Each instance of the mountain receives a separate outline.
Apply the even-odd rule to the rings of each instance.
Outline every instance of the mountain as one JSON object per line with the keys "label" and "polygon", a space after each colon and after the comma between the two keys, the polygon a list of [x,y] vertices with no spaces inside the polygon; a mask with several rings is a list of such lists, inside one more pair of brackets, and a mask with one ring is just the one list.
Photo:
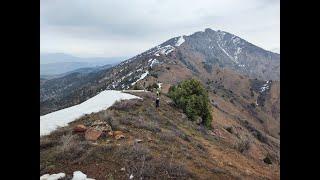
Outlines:
{"label": "mountain", "polygon": [[110,65],[114,65],[120,62],[125,58],[121,57],[103,58],[104,57],[83,58],[72,56],[67,54],[59,53],[46,53],[44,54],[40,54],[40,75],[45,76],[49,76],[62,74],[82,68],[92,68],[101,66],[109,64]]}
{"label": "mountain", "polygon": [[[105,89],[127,89],[133,86],[133,84],[143,76],[148,75],[147,79],[153,81],[156,79],[163,82],[165,88],[182,80],[194,77],[198,77],[202,82],[207,83],[208,80],[213,81],[221,81],[230,84],[230,86],[235,86],[230,82],[231,78],[226,77],[229,81],[225,82],[215,74],[222,72],[229,74],[237,74],[231,77],[237,76],[247,79],[255,79],[262,82],[268,80],[273,80],[278,81],[280,77],[280,55],[269,51],[264,50],[236,36],[226,32],[207,29],[204,31],[197,32],[189,36],[182,36],[173,38],[163,43],[140,54],[120,63],[112,68],[90,73],[81,77],[82,84],[74,82],[74,75],[67,76],[62,79],[51,81],[56,83],[63,82],[71,82],[77,86],[68,85],[68,87],[72,86],[72,90],[62,85],[60,89],[53,90],[44,83],[41,87],[41,98],[42,108],[50,109],[54,106],[54,111],[83,101],[92,96]],[[63,101],[71,98],[71,101]],[[251,94],[247,92],[244,94],[248,95]]]}
{"label": "mountain", "polygon": [[[143,98],[144,103],[121,110],[111,110],[110,119],[119,119],[131,138],[144,137],[145,133],[155,140],[154,144],[146,143],[148,150],[157,154],[161,152],[170,156],[164,149],[170,148],[170,144],[166,143],[167,139],[158,137],[158,131],[153,132],[151,126],[155,123],[162,132],[172,132],[174,137],[183,134],[193,137],[191,141],[179,139],[175,151],[174,162],[187,163],[188,169],[195,171],[195,179],[201,178],[206,179],[279,179],[280,155],[280,55],[263,49],[227,32],[206,29],[187,36],[181,36],[170,39],[161,44],[116,65],[110,68],[84,74],[73,73],[66,76],[41,83],[40,110],[40,115],[42,115],[79,104],[87,100],[105,90],[148,89],[152,92],[154,84],[160,82],[162,89],[161,103],[164,107],[158,111],[153,110],[154,93],[148,93],[134,94]],[[171,104],[166,94],[171,86],[190,78],[198,79],[205,87],[208,92],[211,103],[210,107],[213,118],[212,125],[213,134],[206,130],[202,131],[200,126],[188,124],[181,111]],[[75,122],[89,123],[100,118],[99,113],[85,116]],[[116,151],[110,150],[111,153],[121,161],[126,158],[130,159],[130,153],[120,156]],[[204,156],[198,156],[192,150],[198,147]],[[131,102],[124,102],[123,108],[129,106]],[[133,129],[140,123],[146,123],[146,125]],[[191,159],[180,157],[188,154],[190,155]],[[207,167],[198,171],[197,169],[203,166]],[[148,132],[140,130],[146,128]],[[218,166],[220,169],[211,169]],[[158,159],[156,155],[151,158]],[[272,165],[266,163],[270,160]],[[176,134],[175,129],[179,130]],[[256,169],[250,167],[259,167]]]}

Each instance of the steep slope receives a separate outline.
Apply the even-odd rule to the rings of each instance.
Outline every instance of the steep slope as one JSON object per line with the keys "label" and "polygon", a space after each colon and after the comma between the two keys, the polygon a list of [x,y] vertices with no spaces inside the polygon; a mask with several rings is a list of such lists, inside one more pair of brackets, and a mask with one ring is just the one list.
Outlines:
{"label": "steep slope", "polygon": [[[261,142],[237,121],[229,120],[226,114],[215,113],[214,124],[216,124],[214,130],[209,130],[190,121],[180,110],[173,106],[169,98],[162,96],[159,110],[153,105],[155,97],[154,92],[134,93],[143,99],[137,100],[127,100],[115,104],[108,109],[100,112],[84,116],[76,121],[72,122],[69,126],[58,130],[47,136],[41,138],[40,145],[40,174],[63,172],[70,175],[76,170],[80,170],[89,176],[98,180],[103,179],[128,179],[131,175],[135,179],[248,179],[279,179],[279,163],[268,146],[264,146]],[[124,138],[118,140],[108,134],[94,142],[86,141],[83,133],[73,133],[72,130],[76,125],[83,124],[88,127],[93,126],[101,121],[106,122],[111,126],[113,132],[122,131]],[[272,164],[267,164],[262,160],[267,156],[271,156]],[[224,121],[222,128],[219,124]],[[225,127],[233,127],[231,130]],[[218,110],[214,107],[213,111]],[[225,120],[221,119],[225,116]]]}
{"label": "steep slope", "polygon": [[[215,31],[207,28],[204,32],[198,32],[184,38],[186,39],[184,45],[180,47],[182,54],[186,51],[191,54],[198,54],[199,58],[199,61],[203,62],[207,67],[206,70],[209,71],[211,70],[210,66],[214,65],[218,65],[219,67],[231,69],[243,75],[247,75],[251,78],[256,78],[264,80],[279,80],[280,76],[280,55],[269,51],[264,50],[236,36],[226,32],[222,31]],[[185,57],[186,61],[195,61],[187,55]]]}

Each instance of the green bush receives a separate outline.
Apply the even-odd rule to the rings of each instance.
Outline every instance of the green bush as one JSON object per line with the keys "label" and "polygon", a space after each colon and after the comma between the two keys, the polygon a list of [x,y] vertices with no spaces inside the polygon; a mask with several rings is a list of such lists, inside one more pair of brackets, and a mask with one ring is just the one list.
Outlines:
{"label": "green bush", "polygon": [[168,95],[174,102],[177,107],[183,109],[183,110],[189,118],[194,121],[198,118],[196,117],[200,117],[202,118],[202,122],[205,126],[210,127],[212,119],[212,116],[210,112],[209,101],[208,95],[207,92],[203,86],[199,81],[194,79],[190,79],[182,82],[176,86],[174,86],[170,87]]}

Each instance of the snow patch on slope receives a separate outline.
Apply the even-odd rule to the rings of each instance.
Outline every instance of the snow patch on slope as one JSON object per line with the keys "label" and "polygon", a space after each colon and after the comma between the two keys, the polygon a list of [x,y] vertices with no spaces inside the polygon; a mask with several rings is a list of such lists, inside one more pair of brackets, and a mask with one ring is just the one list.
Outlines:
{"label": "snow patch on slope", "polygon": [[227,53],[225,49],[221,47],[219,43],[217,43],[219,47],[231,60],[237,64],[240,63],[235,59],[233,58],[235,57],[233,57]]}
{"label": "snow patch on slope", "polygon": [[93,180],[95,179],[88,178],[86,177],[88,176],[80,171],[76,171],[73,173],[73,177],[72,180]]}
{"label": "snow patch on slope", "polygon": [[55,130],[59,127],[67,126],[71,122],[77,119],[86,114],[89,114],[94,112],[98,112],[105,109],[109,108],[115,101],[124,99],[128,99],[139,98],[139,97],[129,94],[123,93],[119,91],[111,90],[106,90],[80,104],[73,106],[44,115],[40,117],[40,136],[48,134]]}
{"label": "snow patch on slope", "polygon": [[149,71],[147,71],[141,75],[139,79],[131,84],[132,85],[134,85],[139,81],[145,78],[149,73]]}
{"label": "snow patch on slope", "polygon": [[243,50],[239,47],[237,47],[237,50],[234,54],[235,61],[236,60],[238,60],[238,56],[241,52]]}
{"label": "snow patch on slope", "polygon": [[152,59],[150,66],[152,68],[154,64],[159,64],[159,61],[156,59]]}
{"label": "snow patch on slope", "polygon": [[160,48],[160,51],[159,51],[155,53],[159,53],[162,54],[167,55],[172,52],[175,48],[174,47],[170,45],[166,45],[166,46]]}
{"label": "snow patch on slope", "polygon": [[40,180],[58,180],[65,177],[66,176],[65,173],[59,173],[57,174],[51,174],[51,175],[49,174],[45,174],[40,177]]}
{"label": "snow patch on slope", "polygon": [[265,81],[267,82],[260,88],[260,93],[262,93],[266,90],[269,89],[269,81]]}
{"label": "snow patch on slope", "polygon": [[[48,174],[42,175],[40,178],[40,180],[58,180],[64,178],[66,176],[65,173],[60,173],[58,174],[50,174],[52,175]],[[80,171],[75,171],[74,173],[73,171],[73,176],[72,180],[95,180],[91,178],[87,178],[87,177],[88,176]]]}
{"label": "snow patch on slope", "polygon": [[186,40],[182,37],[184,36],[180,36],[175,45],[177,47],[184,43],[185,41]]}

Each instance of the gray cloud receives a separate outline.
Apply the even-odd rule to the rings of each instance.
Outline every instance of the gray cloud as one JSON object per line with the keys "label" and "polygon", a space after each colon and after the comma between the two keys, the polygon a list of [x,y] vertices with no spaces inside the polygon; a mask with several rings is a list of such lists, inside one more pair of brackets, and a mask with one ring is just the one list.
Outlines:
{"label": "gray cloud", "polygon": [[266,49],[280,48],[280,4],[279,0],[274,0],[270,1],[264,0],[224,0],[224,1],[212,0],[128,0],[42,0],[40,10],[41,38],[41,52],[62,52],[82,56],[132,56],[160,43],[172,37],[183,34],[187,35],[205,28],[220,29],[233,33],[245,39]]}

